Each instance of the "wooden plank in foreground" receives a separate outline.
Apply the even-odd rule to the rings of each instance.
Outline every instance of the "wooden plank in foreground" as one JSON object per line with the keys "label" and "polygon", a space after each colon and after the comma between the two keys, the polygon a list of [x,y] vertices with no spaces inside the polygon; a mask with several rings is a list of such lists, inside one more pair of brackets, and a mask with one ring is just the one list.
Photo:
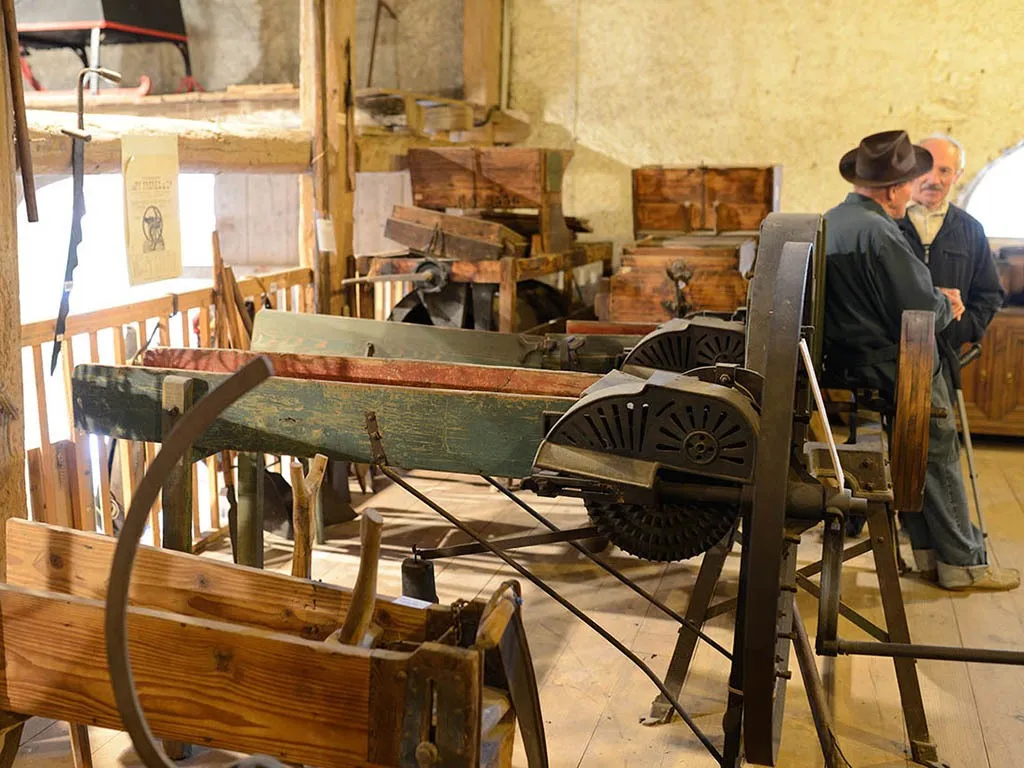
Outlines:
{"label": "wooden plank in foreground", "polygon": [[[153,732],[158,736],[246,752],[269,754],[286,761],[334,768],[365,764],[369,742],[370,652],[134,607],[128,615],[130,653],[138,696]],[[107,667],[104,634],[105,605],[99,601],[40,592],[4,585],[0,587],[0,618],[3,628],[4,675],[0,677],[0,709],[114,729],[124,728],[114,701]]]}
{"label": "wooden plank in foreground", "polygon": [[[396,467],[522,478],[530,473],[535,453],[544,433],[544,412],[563,413],[577,399],[505,394],[421,389],[272,377],[227,409],[195,443],[200,457],[224,450],[239,450],[304,457],[322,453],[330,458],[368,463],[373,461],[364,418],[367,410],[376,412],[389,464]],[[73,373],[73,398],[76,424],[88,432],[147,442],[159,442],[162,382],[175,371],[129,366],[81,365]],[[194,372],[196,402],[228,377],[224,374]]]}
{"label": "wooden plank in foreground", "polygon": [[293,378],[369,384],[380,384],[412,387],[566,397],[579,397],[584,390],[599,380],[599,375],[584,373],[417,361],[275,353],[261,353],[232,350],[159,347],[146,350],[142,364],[148,367],[220,373],[232,373],[262,354],[272,362],[275,376]]}
{"label": "wooden plank in foreground", "polygon": [[[251,347],[254,351],[348,357],[367,357],[369,352],[375,358],[415,360],[490,366],[533,368],[556,368],[560,365],[557,353],[546,354],[541,350],[545,340],[558,343],[565,335],[549,334],[545,336],[446,328],[343,317],[264,310],[256,314]],[[624,349],[635,344],[641,336],[595,336],[588,338],[578,353],[578,369],[592,373],[605,373],[611,370]]]}
{"label": "wooden plank in foreground", "polygon": [[617,322],[594,320],[579,320],[567,319],[566,324],[566,333],[572,335],[634,335],[643,336],[652,332],[658,328],[660,324],[647,322]]}
{"label": "wooden plank in foreground", "polygon": [[[308,639],[323,640],[341,624],[351,599],[351,589],[141,545],[136,556],[129,598],[131,604],[203,619],[220,621],[294,635]],[[7,523],[9,558],[7,578],[11,585],[105,601],[116,538],[14,519]],[[427,639],[428,610],[400,604],[390,598],[378,597],[373,620],[389,635],[416,642]]]}

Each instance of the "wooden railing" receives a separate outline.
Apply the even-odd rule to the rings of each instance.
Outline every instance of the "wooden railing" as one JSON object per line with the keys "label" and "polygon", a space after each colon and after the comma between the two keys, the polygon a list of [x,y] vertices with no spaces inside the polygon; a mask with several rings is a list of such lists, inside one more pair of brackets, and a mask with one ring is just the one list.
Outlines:
{"label": "wooden railing", "polygon": [[[22,325],[23,364],[25,368],[26,437],[29,444],[33,427],[38,427],[38,446],[26,451],[31,519],[88,531],[100,530],[114,534],[115,496],[126,511],[133,491],[155,452],[154,444],[138,445],[118,440],[116,461],[109,461],[111,445],[108,438],[83,433],[74,426],[71,375],[76,363],[96,362],[126,364],[147,345],[209,347],[213,336],[211,323],[217,322],[214,289],[210,287],[68,317],[61,353],[62,376],[48,376],[55,319]],[[265,300],[274,308],[299,312],[312,311],[312,271],[306,267],[241,278],[237,283],[244,299],[253,299],[258,312]],[[200,548],[212,537],[223,535],[224,529],[219,503],[220,485],[215,456],[192,466],[194,539]],[[151,516],[152,542],[160,546],[159,508],[155,508]],[[200,495],[200,474],[204,475],[205,494]],[[110,465],[118,469],[111,477]]]}

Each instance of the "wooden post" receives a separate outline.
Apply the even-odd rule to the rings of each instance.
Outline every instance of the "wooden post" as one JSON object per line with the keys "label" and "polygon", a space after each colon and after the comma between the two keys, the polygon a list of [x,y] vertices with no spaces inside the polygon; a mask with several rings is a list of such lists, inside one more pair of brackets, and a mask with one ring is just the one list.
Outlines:
{"label": "wooden post", "polygon": [[[163,521],[162,546],[175,551],[192,552],[192,494],[191,461],[183,458],[174,468],[168,476],[161,490]],[[165,441],[177,423],[192,406],[194,399],[194,380],[183,376],[168,376],[163,380],[162,403],[162,434]]]}
{"label": "wooden post", "polygon": [[[99,469],[100,504],[103,521],[103,530],[106,535],[114,536],[113,517],[113,507],[110,489],[111,478],[108,469],[108,458],[110,447],[109,439],[102,435],[96,435],[100,458]],[[90,351],[90,362],[98,362],[100,358],[97,332],[93,331],[89,333]],[[86,455],[88,458],[88,433],[83,430],[79,430],[82,437],[86,439]]]}
{"label": "wooden post", "polygon": [[[12,138],[14,130],[9,78],[0,78],[0,135],[3,139],[0,155],[0,306],[4,307],[0,315],[0,578],[6,579],[6,520],[11,517],[26,516],[25,464],[21,351],[21,330],[15,188]],[[1,71],[8,71],[7,53],[3,50]]]}
{"label": "wooden post", "polygon": [[516,313],[518,272],[518,260],[514,257],[503,257],[500,261],[499,310],[499,331],[503,333],[515,333],[517,322]]}
{"label": "wooden post", "polygon": [[69,337],[65,339],[61,352],[69,430],[75,449],[74,467],[75,471],[71,477],[76,486],[77,500],[74,507],[76,516],[75,527],[81,530],[95,530],[95,508],[93,495],[92,470],[89,452],[89,436],[76,428],[74,422],[71,377],[74,367],[73,339]]}
{"label": "wooden post", "polygon": [[[322,156],[322,151],[314,136],[318,123],[317,114],[319,87],[319,69],[314,47],[314,29],[322,15],[322,0],[301,0],[300,13],[300,62],[299,93],[302,128],[314,137],[312,148],[312,164],[314,171]],[[300,264],[314,271],[314,284],[317,284],[318,265],[316,255],[314,181],[320,177],[316,172],[299,176],[299,202],[300,206],[299,229],[299,248]]]}
{"label": "wooden post", "polygon": [[[192,463],[187,457],[180,460],[170,472],[161,489],[163,520],[162,533],[162,546],[167,549],[192,553],[192,508],[193,504]],[[194,399],[194,379],[180,376],[169,376],[164,379],[162,390],[162,434],[165,442],[174,427],[192,406]],[[191,744],[166,740],[162,743],[164,750],[173,761],[186,759],[192,755]]]}
{"label": "wooden post", "polygon": [[42,452],[40,448],[35,448],[27,451],[27,455],[29,482],[29,489],[31,497],[31,505],[33,520],[37,522],[52,523],[51,514],[46,502],[44,490],[45,482],[42,470]]}
{"label": "wooden post", "polygon": [[[0,78],[0,136],[4,137],[0,153],[0,306],[4,307],[0,315],[0,577],[6,582],[6,521],[12,517],[26,517],[25,465],[21,349],[21,328],[16,209],[12,136],[14,131],[12,112],[11,85],[8,78]],[[91,761],[87,726],[71,724],[71,740],[76,768],[89,768]],[[23,728],[19,725],[5,731],[0,738],[0,766],[14,765]],[[8,71],[7,46],[0,46],[0,71]],[[44,444],[48,444],[49,435],[40,435]]]}
{"label": "wooden post", "polygon": [[312,267],[314,271],[316,313],[352,314],[354,303],[342,290],[341,279],[355,273],[352,252],[355,151],[354,100],[355,3],[350,0],[303,0],[301,21],[300,99],[303,125],[312,135],[312,178],[303,176],[300,185],[300,253],[303,265]]}
{"label": "wooden post", "polygon": [[351,0],[325,0],[326,62],[326,101],[328,152],[327,169],[330,187],[329,214],[333,223],[336,248],[331,271],[330,290],[330,309],[333,314],[354,314],[356,286],[351,286],[346,293],[342,287],[342,280],[355,274],[353,247],[355,174],[355,65],[356,3]]}
{"label": "wooden post", "polygon": [[238,452],[237,545],[235,552],[235,563],[261,568],[263,564],[263,453]]}
{"label": "wooden post", "polygon": [[501,93],[503,12],[504,0],[467,0],[463,5],[463,100],[485,107],[502,105]]}
{"label": "wooden post", "polygon": [[81,508],[77,492],[77,473],[75,447],[73,441],[59,441],[53,445],[53,455],[55,463],[55,494],[54,523],[61,526],[83,530],[81,526]]}

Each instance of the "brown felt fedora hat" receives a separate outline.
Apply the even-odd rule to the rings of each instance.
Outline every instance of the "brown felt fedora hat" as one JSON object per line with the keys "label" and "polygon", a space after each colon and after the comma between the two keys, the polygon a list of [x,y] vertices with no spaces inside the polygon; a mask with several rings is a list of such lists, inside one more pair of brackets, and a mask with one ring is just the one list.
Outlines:
{"label": "brown felt fedora hat", "polygon": [[844,179],[853,184],[866,187],[885,187],[910,181],[930,171],[933,165],[933,159],[928,149],[912,144],[906,131],[896,130],[878,133],[865,137],[856,148],[849,151],[840,159],[839,170]]}

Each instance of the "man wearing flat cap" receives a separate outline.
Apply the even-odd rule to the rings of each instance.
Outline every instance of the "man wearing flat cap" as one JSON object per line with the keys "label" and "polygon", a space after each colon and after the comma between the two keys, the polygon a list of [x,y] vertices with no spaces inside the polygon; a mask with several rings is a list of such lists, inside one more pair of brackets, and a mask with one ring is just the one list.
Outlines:
{"label": "man wearing flat cap", "polygon": [[[852,387],[876,389],[890,400],[895,396],[896,365],[904,310],[934,311],[936,335],[964,313],[964,305],[954,293],[934,288],[928,268],[914,255],[896,221],[904,217],[912,194],[912,181],[931,170],[933,159],[927,149],[913,145],[905,131],[888,131],[866,137],[840,160],[839,172],[854,188],[844,201],[826,213],[826,292],[824,342],[826,375]],[[1019,587],[1019,572],[987,565],[980,531],[972,524],[959,462],[959,445],[950,397],[936,354],[933,366],[932,406],[946,412],[946,417],[931,419],[923,512],[900,517],[913,545],[915,561],[923,576],[950,590],[1007,590]]]}

